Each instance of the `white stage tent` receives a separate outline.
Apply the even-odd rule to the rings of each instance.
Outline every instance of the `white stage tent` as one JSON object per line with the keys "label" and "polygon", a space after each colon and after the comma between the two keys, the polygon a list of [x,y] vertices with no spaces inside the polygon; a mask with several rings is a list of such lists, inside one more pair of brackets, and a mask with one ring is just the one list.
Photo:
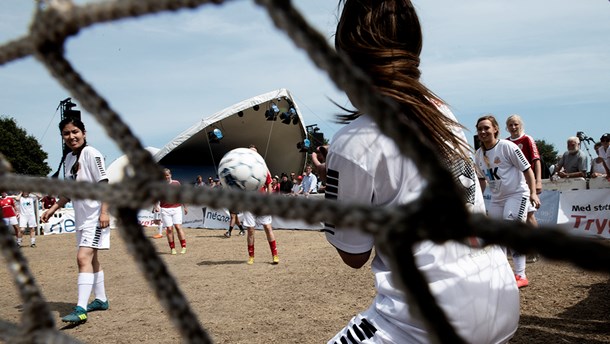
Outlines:
{"label": "white stage tent", "polygon": [[[270,171],[274,175],[293,172],[302,173],[307,156],[297,148],[297,144],[303,142],[306,137],[306,129],[298,106],[287,89],[279,89],[242,101],[201,120],[177,136],[163,147],[153,157],[161,165],[171,169],[174,178],[184,183],[194,182],[196,176],[201,174],[205,178],[217,176],[217,166],[224,154],[235,148],[256,145],[259,153],[264,157]],[[279,112],[273,114],[275,120],[269,120],[266,116],[267,111],[274,108],[273,103]],[[216,128],[220,130],[222,137],[218,142],[214,142],[216,137],[213,132]],[[291,107],[295,111],[290,113]]]}

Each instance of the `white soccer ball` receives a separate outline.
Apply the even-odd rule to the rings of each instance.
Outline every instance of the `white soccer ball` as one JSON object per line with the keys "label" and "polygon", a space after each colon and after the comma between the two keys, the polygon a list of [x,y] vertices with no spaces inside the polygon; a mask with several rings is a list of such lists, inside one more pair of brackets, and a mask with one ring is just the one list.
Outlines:
{"label": "white soccer ball", "polygon": [[218,174],[222,185],[227,187],[249,191],[254,191],[259,189],[265,185],[268,172],[267,166],[261,155],[249,148],[237,148],[226,153],[220,161],[218,169]]}

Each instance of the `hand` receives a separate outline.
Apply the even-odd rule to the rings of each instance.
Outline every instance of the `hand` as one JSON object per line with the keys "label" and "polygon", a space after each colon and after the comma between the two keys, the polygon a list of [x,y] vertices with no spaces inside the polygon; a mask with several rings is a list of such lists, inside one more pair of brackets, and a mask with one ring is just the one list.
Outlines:
{"label": "hand", "polygon": [[539,199],[537,194],[534,193],[530,195],[530,201],[533,206],[537,209],[539,209],[541,205],[541,203]]}
{"label": "hand", "polygon": [[40,216],[40,220],[44,223],[47,223],[51,215],[52,217],[52,212],[51,214],[49,210],[47,210]]}
{"label": "hand", "polygon": [[326,158],[328,151],[328,146],[319,146],[314,153],[311,154],[311,160],[315,167],[318,175],[321,181],[326,181]]}
{"label": "hand", "polygon": [[109,226],[110,222],[110,218],[107,212],[101,212],[99,218],[99,224],[100,228],[105,228]]}
{"label": "hand", "polygon": [[316,152],[312,153],[312,157],[315,156],[317,161],[320,163],[325,163],[328,151],[328,145],[323,145],[325,146],[320,146],[316,148]]}

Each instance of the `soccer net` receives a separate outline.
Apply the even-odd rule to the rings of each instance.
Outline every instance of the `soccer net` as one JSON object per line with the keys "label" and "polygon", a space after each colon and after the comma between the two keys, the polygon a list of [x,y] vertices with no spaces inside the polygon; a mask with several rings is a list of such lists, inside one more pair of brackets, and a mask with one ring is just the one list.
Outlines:
{"label": "soccer net", "polygon": [[[112,205],[111,212],[117,220],[117,229],[154,292],[185,342],[211,343],[210,337],[197,318],[186,299],[152,244],[145,236],[137,220],[138,210],[149,206],[156,200],[162,198],[172,202],[251,211],[256,214],[270,214],[289,219],[302,219],[312,223],[327,221],[342,227],[357,227],[375,235],[381,247],[394,261],[392,269],[398,272],[403,286],[416,295],[417,305],[440,342],[462,343],[435,301],[422,274],[416,268],[411,249],[414,243],[424,240],[439,242],[477,236],[491,244],[501,244],[523,253],[535,251],[548,258],[567,261],[590,271],[610,271],[610,249],[601,242],[569,236],[555,227],[536,231],[526,230],[525,224],[495,221],[483,216],[472,215],[466,211],[461,198],[454,190],[451,174],[444,168],[431,147],[421,141],[418,131],[407,123],[394,122],[392,114],[397,112],[397,105],[376,94],[366,76],[331,48],[324,37],[314,30],[287,0],[255,0],[257,4],[265,8],[276,26],[287,34],[296,46],[304,50],[317,67],[325,71],[338,87],[356,96],[358,108],[374,118],[383,132],[395,140],[403,153],[414,161],[423,176],[428,176],[428,185],[420,200],[408,205],[392,208],[377,208],[341,204],[331,201],[314,201],[298,198],[270,197],[227,190],[168,187],[163,180],[160,168],[116,111],[109,104],[73,67],[63,54],[66,39],[93,25],[127,18],[225,3],[221,0],[132,0],[110,1],[77,6],[69,0],[38,0],[31,27],[27,36],[0,45],[0,66],[32,55],[47,68],[58,82],[97,120],[132,163],[122,182],[115,184],[90,184],[12,174],[6,160],[0,156],[0,189],[15,189],[46,194],[61,194],[71,198],[102,200]],[[27,261],[16,245],[10,230],[0,221],[0,247],[23,303],[22,323],[17,327],[0,319],[0,339],[7,341],[74,343],[78,341],[56,330],[51,312],[35,282]],[[436,212],[437,204],[443,204],[443,213]]]}

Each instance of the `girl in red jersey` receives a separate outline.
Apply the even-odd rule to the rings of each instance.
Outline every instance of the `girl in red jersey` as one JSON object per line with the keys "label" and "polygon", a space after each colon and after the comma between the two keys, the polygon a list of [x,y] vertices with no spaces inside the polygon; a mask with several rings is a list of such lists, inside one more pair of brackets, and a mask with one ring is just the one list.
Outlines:
{"label": "girl in red jersey", "polygon": [[20,239],[20,231],[18,226],[16,205],[13,198],[7,197],[7,193],[3,191],[1,195],[0,204],[2,208],[2,214],[4,222],[8,226],[13,226],[15,232],[15,236]]}
{"label": "girl in red jersey", "polygon": [[[272,264],[279,264],[279,258],[275,239],[272,226],[272,216],[268,215],[256,216],[248,211],[244,211],[243,216],[243,224],[247,229],[247,241],[249,258],[247,264],[251,265],[254,264],[254,253],[255,231],[255,225],[261,225],[265,232],[272,256]],[[267,172],[266,182],[260,190],[263,193],[270,193],[272,192],[271,188],[272,180],[271,174]],[[257,153],[257,149],[253,144],[248,147]]]}
{"label": "girl in red jersey", "polygon": [[[188,212],[187,207],[180,203],[169,203],[163,200],[162,199],[159,203],[162,224],[166,228],[166,232],[168,241],[172,256],[178,254],[175,248],[174,233],[173,229],[175,228],[182,248],[181,250],[181,254],[186,254],[186,241],[185,234],[182,228],[182,209],[183,207],[185,216]],[[180,182],[172,179],[171,171],[165,167],[164,172],[166,181],[171,185],[180,185]]]}
{"label": "girl in red jersey", "polygon": [[[530,164],[534,173],[535,181],[536,193],[539,194],[542,192],[542,185],[541,158],[536,143],[532,137],[524,133],[524,124],[520,116],[515,113],[507,118],[506,123],[506,128],[510,135],[507,139],[513,142],[519,147]],[[535,215],[537,208],[530,204],[529,205],[526,222],[536,228],[538,225]],[[538,254],[532,254],[527,256],[527,263],[535,263],[538,259]]]}

